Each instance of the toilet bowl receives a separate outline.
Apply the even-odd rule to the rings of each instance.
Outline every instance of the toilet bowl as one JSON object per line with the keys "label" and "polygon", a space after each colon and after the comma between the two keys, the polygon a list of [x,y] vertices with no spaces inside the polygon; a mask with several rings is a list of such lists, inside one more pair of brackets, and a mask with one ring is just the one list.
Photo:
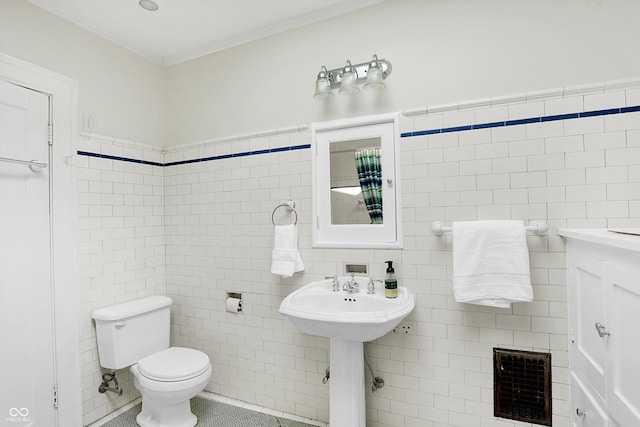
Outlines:
{"label": "toilet bowl", "polygon": [[212,370],[209,358],[206,354],[194,349],[169,346],[170,328],[170,306],[173,300],[164,296],[152,296],[96,310],[92,314],[96,324],[96,333],[100,365],[113,371],[128,367],[134,377],[134,384],[142,396],[142,410],[135,420],[142,427],[192,427],[196,425],[197,419],[190,409],[190,400],[205,388],[212,374]]}
{"label": "toilet bowl", "polygon": [[190,408],[189,400],[203,390],[211,376],[212,370],[208,357],[203,353],[192,349],[177,347],[172,347],[144,358],[129,368],[134,377],[134,385],[140,392],[142,396],[142,410],[135,420],[142,427],[192,427],[196,425],[197,421]]}

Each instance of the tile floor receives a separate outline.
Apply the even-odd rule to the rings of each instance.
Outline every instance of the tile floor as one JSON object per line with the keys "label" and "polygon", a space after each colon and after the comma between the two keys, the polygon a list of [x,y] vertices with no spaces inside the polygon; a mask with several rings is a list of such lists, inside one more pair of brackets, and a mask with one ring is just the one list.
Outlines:
{"label": "tile floor", "polygon": [[[266,414],[249,409],[199,397],[196,397],[191,400],[191,409],[198,419],[197,427],[309,427],[313,427],[313,425],[298,421],[292,420],[278,416]],[[102,427],[138,427],[135,419],[137,415],[141,410],[141,403],[138,404],[107,422]]]}

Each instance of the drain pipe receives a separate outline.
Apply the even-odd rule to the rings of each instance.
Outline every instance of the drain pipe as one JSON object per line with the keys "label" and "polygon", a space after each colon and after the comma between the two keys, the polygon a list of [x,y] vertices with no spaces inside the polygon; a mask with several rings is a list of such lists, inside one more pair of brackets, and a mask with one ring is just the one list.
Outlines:
{"label": "drain pipe", "polygon": [[[99,393],[104,393],[108,391],[114,392],[121,396],[123,392],[123,390],[119,385],[117,380],[115,371],[111,371],[110,373],[106,373],[101,376],[103,381],[100,385],[98,389]],[[114,382],[114,387],[110,387],[109,383],[112,381]]]}

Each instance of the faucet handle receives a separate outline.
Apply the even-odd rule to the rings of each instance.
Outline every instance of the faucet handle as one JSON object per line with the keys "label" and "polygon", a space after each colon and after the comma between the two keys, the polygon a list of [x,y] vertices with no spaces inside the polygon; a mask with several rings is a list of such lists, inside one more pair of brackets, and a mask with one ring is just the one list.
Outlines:
{"label": "faucet handle", "polygon": [[325,276],[325,279],[332,279],[332,291],[336,292],[340,290],[339,282],[336,275],[332,276]]}
{"label": "faucet handle", "polygon": [[383,283],[382,282],[382,280],[376,280],[372,278],[374,277],[370,277],[369,280],[367,287],[367,293],[370,294],[375,294],[375,282]]}
{"label": "faucet handle", "polygon": [[369,279],[369,281],[367,287],[367,293],[370,294],[374,294],[375,292],[375,287],[374,280],[371,276]]}

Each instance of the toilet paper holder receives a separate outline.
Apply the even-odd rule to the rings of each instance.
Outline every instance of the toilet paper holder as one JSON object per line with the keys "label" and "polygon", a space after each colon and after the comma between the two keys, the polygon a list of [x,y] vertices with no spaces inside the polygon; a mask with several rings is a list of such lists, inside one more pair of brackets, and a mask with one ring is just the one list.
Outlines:
{"label": "toilet paper holder", "polygon": [[234,313],[242,313],[242,294],[238,292],[226,291],[226,296],[225,301],[226,311]]}

